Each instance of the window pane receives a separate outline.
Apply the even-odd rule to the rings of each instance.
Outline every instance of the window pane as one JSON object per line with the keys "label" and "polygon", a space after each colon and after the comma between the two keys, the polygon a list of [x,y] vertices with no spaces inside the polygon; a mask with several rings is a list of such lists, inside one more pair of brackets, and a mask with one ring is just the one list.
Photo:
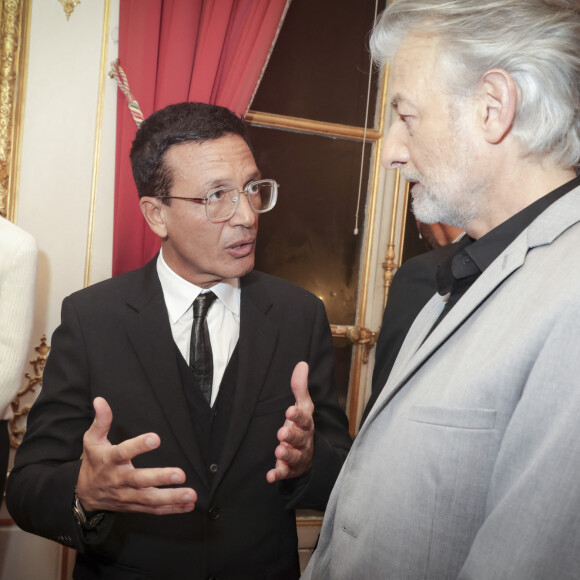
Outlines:
{"label": "window pane", "polygon": [[324,301],[330,322],[336,324],[355,324],[359,261],[364,235],[364,222],[369,161],[373,145],[366,145],[360,209],[359,234],[354,235],[362,143],[357,142],[256,127],[250,127],[250,134],[256,153],[258,165],[264,178],[274,178],[281,184],[277,206],[270,212],[261,216],[256,256],[256,268],[291,281],[309,290]]}
{"label": "window pane", "polygon": [[[365,126],[365,115],[368,85],[368,72],[371,68],[368,46],[369,34],[374,21],[375,0],[293,0],[288,12],[256,96],[251,106],[252,110],[361,127]],[[370,89],[369,118],[368,126],[372,128],[377,94],[377,74],[374,73]],[[384,9],[384,0],[379,3],[379,10]]]}

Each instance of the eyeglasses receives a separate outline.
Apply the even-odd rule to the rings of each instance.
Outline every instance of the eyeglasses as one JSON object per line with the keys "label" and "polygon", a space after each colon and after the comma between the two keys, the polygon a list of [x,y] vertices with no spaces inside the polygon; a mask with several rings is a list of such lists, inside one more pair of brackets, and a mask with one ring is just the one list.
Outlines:
{"label": "eyeglasses", "polygon": [[248,183],[241,192],[234,188],[217,188],[210,191],[205,197],[197,198],[170,196],[164,197],[163,201],[177,199],[205,205],[206,214],[209,221],[216,223],[229,220],[236,213],[241,197],[240,193],[245,195],[252,210],[256,213],[264,213],[270,211],[276,204],[279,185],[275,180],[264,179]]}

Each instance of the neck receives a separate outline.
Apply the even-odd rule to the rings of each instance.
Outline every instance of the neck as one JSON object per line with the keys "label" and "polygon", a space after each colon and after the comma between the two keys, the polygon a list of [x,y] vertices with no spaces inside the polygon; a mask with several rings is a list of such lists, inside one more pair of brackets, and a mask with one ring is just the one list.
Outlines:
{"label": "neck", "polygon": [[517,162],[509,165],[503,163],[503,171],[495,173],[496,177],[489,189],[489,194],[486,200],[486,208],[466,228],[467,233],[474,239],[478,239],[537,200],[576,177],[576,171],[572,168],[563,169],[547,159],[541,161],[519,158]]}

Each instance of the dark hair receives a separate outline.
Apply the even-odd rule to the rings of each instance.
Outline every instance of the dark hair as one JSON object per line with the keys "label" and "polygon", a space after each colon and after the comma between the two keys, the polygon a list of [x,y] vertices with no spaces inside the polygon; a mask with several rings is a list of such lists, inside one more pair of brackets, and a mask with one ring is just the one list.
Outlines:
{"label": "dark hair", "polygon": [[130,156],[133,174],[139,196],[168,197],[172,186],[172,175],[164,160],[165,153],[173,145],[190,142],[203,142],[232,134],[241,136],[251,149],[245,123],[231,111],[224,107],[202,103],[185,102],[168,106],[155,112],[141,123],[132,146]]}

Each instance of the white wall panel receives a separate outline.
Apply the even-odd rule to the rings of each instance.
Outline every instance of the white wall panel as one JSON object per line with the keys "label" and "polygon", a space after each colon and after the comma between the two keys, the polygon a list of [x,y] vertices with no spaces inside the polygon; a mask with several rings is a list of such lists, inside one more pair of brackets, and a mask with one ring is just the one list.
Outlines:
{"label": "white wall panel", "polygon": [[[39,262],[35,319],[29,359],[38,356],[34,350],[44,333],[49,344],[52,333],[60,321],[60,305],[65,296],[83,287],[88,260],[91,266],[88,272],[90,283],[109,277],[111,272],[116,104],[117,91],[115,82],[107,76],[102,84],[101,75],[106,74],[117,55],[119,0],[81,0],[67,22],[62,4],[57,0],[32,0],[30,39],[24,114],[19,189],[15,222],[35,236],[39,249]],[[70,576],[70,565],[67,575],[63,574],[62,550],[57,544],[22,532],[14,526],[2,525],[0,529],[0,580],[59,580]],[[94,188],[93,240],[88,240],[92,193]],[[3,506],[0,519],[4,525],[9,517]],[[98,114],[100,103],[102,107],[102,117],[99,123]],[[105,28],[106,8],[110,17]],[[95,156],[96,149],[100,149],[98,160]],[[33,373],[32,366],[25,371]]]}

